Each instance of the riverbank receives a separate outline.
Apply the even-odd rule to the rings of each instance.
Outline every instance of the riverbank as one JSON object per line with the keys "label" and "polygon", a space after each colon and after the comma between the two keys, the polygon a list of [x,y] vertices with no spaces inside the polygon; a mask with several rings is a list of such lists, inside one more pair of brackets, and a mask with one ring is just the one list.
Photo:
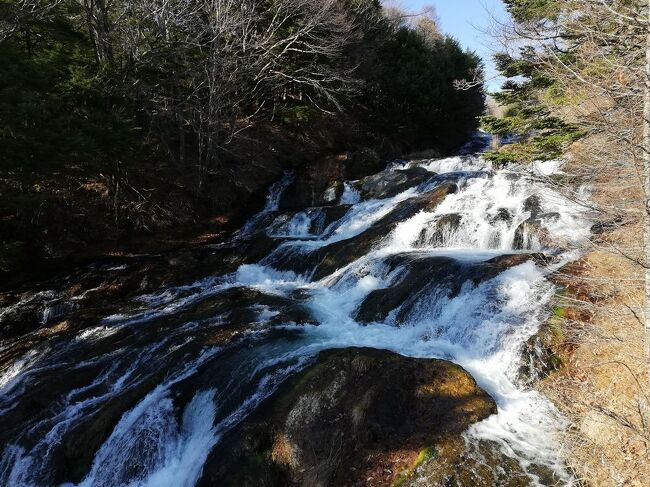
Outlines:
{"label": "riverbank", "polygon": [[[633,261],[640,256],[643,233],[635,204],[638,188],[633,175],[619,171],[599,175],[589,180],[591,199],[600,211],[601,223],[594,228],[597,232],[579,260],[561,269],[553,276],[561,291],[554,300],[556,308],[551,321],[555,330],[554,353],[564,365],[537,385],[569,419],[570,425],[563,436],[564,452],[570,466],[585,485],[602,487],[617,486],[645,486],[650,475],[650,369],[648,362],[644,324],[640,321],[643,302],[643,269]],[[597,150],[598,138],[589,138],[572,148],[567,172],[580,175],[590,163],[590,151]],[[624,220],[620,219],[621,209],[627,209]]]}
{"label": "riverbank", "polygon": [[122,165],[105,172],[105,161],[95,161],[63,167],[56,171],[0,171],[0,290],[12,289],[25,282],[45,279],[62,270],[109,256],[166,252],[196,243],[208,243],[241,226],[248,217],[262,208],[268,187],[289,170],[307,178],[320,197],[328,186],[335,182],[341,188],[344,178],[358,178],[380,171],[388,161],[408,150],[408,146],[370,133],[360,120],[343,114],[322,114],[303,127],[290,127],[276,123],[263,124],[242,135],[223,157],[221,171],[200,196],[194,193],[192,175],[162,155],[143,157],[138,164]]}

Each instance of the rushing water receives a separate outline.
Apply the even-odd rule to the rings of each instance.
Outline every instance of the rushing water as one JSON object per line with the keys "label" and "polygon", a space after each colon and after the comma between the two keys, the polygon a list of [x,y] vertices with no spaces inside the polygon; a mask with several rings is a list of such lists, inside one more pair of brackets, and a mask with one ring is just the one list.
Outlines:
{"label": "rushing water", "polygon": [[[551,468],[564,485],[572,482],[563,466],[554,435],[563,422],[550,403],[537,392],[523,388],[518,380],[522,347],[548,315],[548,303],[555,290],[545,277],[553,267],[574,258],[573,247],[588,236],[588,221],[575,206],[516,168],[495,171],[479,156],[464,156],[391,165],[382,176],[388,180],[399,171],[416,169],[427,176],[389,196],[377,198],[360,190],[361,185],[347,182],[338,208],[310,208],[288,214],[278,211],[278,198],[292,180],[290,173],[271,189],[265,208],[228,243],[213,249],[217,252],[268,236],[275,242],[259,261],[240,265],[234,272],[204,277],[193,282],[134,297],[123,308],[108,307],[83,320],[82,324],[43,340],[39,331],[0,343],[0,364],[0,427],[3,446],[0,470],[1,485],[190,486],[197,482],[211,449],[287,377],[301,368],[321,349],[356,346],[388,349],[407,356],[447,358],[464,366],[497,402],[499,413],[472,427],[466,434],[467,442],[492,439],[526,468],[533,463]],[[409,265],[443,262],[458,274],[418,281],[396,308],[368,324],[358,318],[364,301],[376,291],[393,288],[409,276]],[[538,257],[481,278],[474,278],[497,256],[541,251],[553,259],[543,267]],[[431,210],[410,207],[422,196],[451,181],[458,187]],[[359,255],[344,254],[339,263],[324,269],[323,262],[345,243],[366,245]],[[296,303],[310,318],[299,320],[287,311]],[[537,168],[552,174],[556,164]],[[70,303],[59,314],[76,308]],[[531,480],[539,481],[531,468]]]}

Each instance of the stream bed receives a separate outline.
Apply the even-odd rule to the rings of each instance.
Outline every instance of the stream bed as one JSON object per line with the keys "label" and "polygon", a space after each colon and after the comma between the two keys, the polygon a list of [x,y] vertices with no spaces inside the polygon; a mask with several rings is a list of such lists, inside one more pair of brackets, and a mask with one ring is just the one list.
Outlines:
{"label": "stream bed", "polygon": [[[495,170],[478,154],[465,154],[450,158],[392,163],[384,172],[347,184],[337,205],[288,212],[277,209],[282,192],[293,180],[289,173],[271,189],[265,208],[227,241],[172,256],[143,256],[97,263],[16,295],[15,301],[0,308],[0,324],[5,331],[0,342],[0,486],[74,485],[85,486],[193,486],[200,482],[211,451],[289,377],[308,366],[322,350],[351,347],[386,349],[408,357],[446,359],[461,365],[495,401],[499,413],[471,426],[463,435],[468,444],[490,441],[521,466],[533,485],[549,485],[539,471],[551,472],[556,486],[574,482],[564,467],[555,435],[564,426],[561,416],[541,394],[521,384],[522,348],[551,312],[549,304],[555,290],[547,275],[577,256],[574,248],[589,235],[590,222],[582,211],[543,183],[561,169],[556,162],[538,164],[534,170],[513,167]],[[134,265],[143,270],[132,290],[106,299],[107,281],[132,274]],[[148,275],[192,268],[180,285],[159,284]],[[22,332],[27,316],[35,322]]]}

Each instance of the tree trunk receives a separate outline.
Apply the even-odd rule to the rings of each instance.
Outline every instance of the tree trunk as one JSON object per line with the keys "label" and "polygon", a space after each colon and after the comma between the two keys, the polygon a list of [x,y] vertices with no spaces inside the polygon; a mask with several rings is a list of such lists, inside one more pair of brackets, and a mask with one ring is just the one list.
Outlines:
{"label": "tree trunk", "polygon": [[643,175],[644,179],[643,184],[643,196],[645,205],[644,222],[644,241],[645,263],[645,302],[643,318],[645,323],[645,341],[647,355],[650,359],[650,0],[647,1],[646,8],[646,16],[645,21],[646,25],[645,80],[645,90],[643,102]]}

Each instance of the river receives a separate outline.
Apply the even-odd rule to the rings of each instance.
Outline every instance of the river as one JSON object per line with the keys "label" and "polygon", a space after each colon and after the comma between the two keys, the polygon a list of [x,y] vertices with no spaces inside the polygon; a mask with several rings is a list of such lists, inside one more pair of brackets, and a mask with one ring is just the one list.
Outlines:
{"label": "river", "polygon": [[[541,465],[553,471],[560,486],[572,483],[572,476],[564,469],[557,438],[564,421],[547,399],[521,383],[522,347],[548,316],[555,289],[547,275],[577,256],[576,247],[589,236],[590,224],[582,209],[558,195],[545,181],[562,171],[557,162],[495,170],[477,153],[435,160],[393,162],[382,174],[347,184],[338,205],[289,213],[278,211],[278,199],[292,180],[290,173],[271,189],[265,208],[227,241],[200,250],[237,264],[220,272],[209,269],[184,284],[132,292],[128,298],[92,306],[83,302],[100,284],[88,284],[84,294],[68,299],[64,291],[76,277],[63,278],[24,296],[22,300],[0,311],[0,319],[16,315],[22,307],[38,304],[42,323],[65,323],[57,329],[40,328],[0,341],[0,440],[3,444],[0,471],[1,485],[162,486],[192,486],[198,483],[211,450],[289,376],[307,365],[320,350],[354,346],[387,349],[407,356],[444,358],[462,365],[496,401],[499,413],[471,427],[464,435],[468,443],[491,439],[528,471],[532,484],[544,484],[531,465]],[[103,277],[128,272],[129,264],[101,263],[82,272]],[[248,254],[244,262],[231,257]]]}

